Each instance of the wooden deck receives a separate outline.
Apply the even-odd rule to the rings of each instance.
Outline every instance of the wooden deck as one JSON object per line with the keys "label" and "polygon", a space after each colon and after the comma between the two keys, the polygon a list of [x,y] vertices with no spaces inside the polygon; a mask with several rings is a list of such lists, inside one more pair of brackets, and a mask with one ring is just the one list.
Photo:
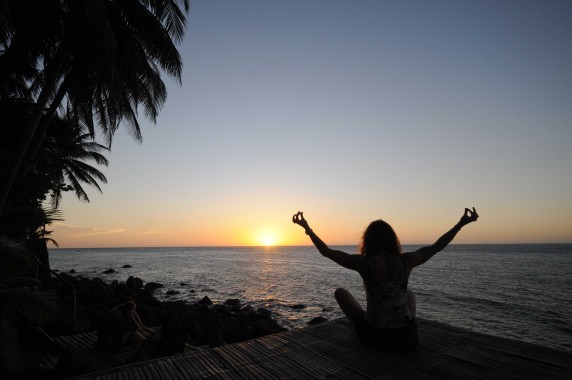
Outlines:
{"label": "wooden deck", "polygon": [[[100,353],[96,351],[97,331],[92,331],[77,334],[54,337],[54,341],[68,348],[74,353],[72,361],[79,368],[74,368],[80,373],[100,371],[107,369],[124,366],[127,361],[140,349],[140,345],[135,343],[127,343],[123,345],[118,352],[113,354],[104,353]],[[23,366],[31,370],[44,370],[48,371],[56,368],[59,356],[43,353],[30,353],[23,358]],[[199,349],[187,344],[183,353],[187,353],[196,351]],[[151,335],[156,331],[152,328],[142,326],[146,335]]]}
{"label": "wooden deck", "polygon": [[84,379],[405,379],[572,379],[572,353],[559,351],[531,344],[480,334],[430,321],[423,320],[419,321],[420,344],[417,350],[404,353],[385,353],[366,348],[358,342],[345,319],[338,319],[315,326],[268,336],[254,340],[225,346],[117,368],[78,377]]}

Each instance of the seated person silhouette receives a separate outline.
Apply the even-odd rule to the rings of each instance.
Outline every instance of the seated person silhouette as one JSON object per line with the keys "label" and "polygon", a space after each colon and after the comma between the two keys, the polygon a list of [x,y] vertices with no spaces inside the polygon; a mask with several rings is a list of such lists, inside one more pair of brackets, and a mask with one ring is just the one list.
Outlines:
{"label": "seated person silhouette", "polygon": [[367,303],[366,310],[357,302],[350,292],[343,288],[338,288],[335,292],[335,297],[340,307],[352,324],[358,337],[364,345],[378,349],[394,351],[415,348],[418,343],[418,328],[415,320],[416,308],[414,295],[408,288],[408,280],[412,269],[424,263],[447,246],[464,226],[477,220],[478,215],[475,209],[471,210],[466,208],[464,214],[456,225],[442,236],[433,244],[419,249],[413,252],[402,252],[399,240],[392,227],[382,220],[373,221],[365,230],[361,247],[361,254],[350,254],[329,248],[310,227],[302,212],[293,215],[292,221],[303,228],[321,254],[344,267],[358,272],[363,280]]}

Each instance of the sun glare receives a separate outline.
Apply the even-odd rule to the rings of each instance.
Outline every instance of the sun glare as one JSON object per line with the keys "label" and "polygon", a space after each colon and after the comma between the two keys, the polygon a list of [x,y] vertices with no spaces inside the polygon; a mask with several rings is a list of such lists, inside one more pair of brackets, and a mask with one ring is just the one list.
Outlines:
{"label": "sun glare", "polygon": [[276,244],[277,240],[275,235],[269,233],[265,233],[261,235],[259,239],[260,245],[267,246],[273,246]]}

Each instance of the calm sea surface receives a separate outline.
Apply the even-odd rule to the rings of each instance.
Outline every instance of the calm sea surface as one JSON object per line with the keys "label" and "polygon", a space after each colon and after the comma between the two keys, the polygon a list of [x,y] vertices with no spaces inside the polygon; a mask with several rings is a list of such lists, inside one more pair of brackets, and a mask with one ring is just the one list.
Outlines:
{"label": "calm sea surface", "polygon": [[[195,301],[207,296],[217,303],[230,298],[237,298],[256,307],[269,308],[284,327],[291,328],[303,327],[312,317],[321,316],[329,319],[342,316],[332,295],[336,287],[346,287],[365,306],[365,296],[359,274],[343,268],[320,255],[314,247],[202,247],[197,248],[126,248],[104,249],[50,249],[51,268],[63,271],[76,270],[79,275],[124,281],[130,276],[140,277],[145,282],[155,281],[166,285],[154,294],[161,299],[180,299]],[[476,331],[534,343],[572,352],[572,244],[542,244],[538,245],[451,245],[422,266],[413,270],[410,280],[410,288],[417,294],[417,316]],[[350,253],[357,253],[356,246],[337,247]],[[169,297],[165,294],[167,290],[177,290],[181,294]],[[111,267],[118,272],[107,275],[101,272]],[[415,250],[417,246],[404,246],[404,251]],[[127,269],[120,268],[126,263],[133,266]],[[306,307],[301,309],[291,307],[300,304]]]}

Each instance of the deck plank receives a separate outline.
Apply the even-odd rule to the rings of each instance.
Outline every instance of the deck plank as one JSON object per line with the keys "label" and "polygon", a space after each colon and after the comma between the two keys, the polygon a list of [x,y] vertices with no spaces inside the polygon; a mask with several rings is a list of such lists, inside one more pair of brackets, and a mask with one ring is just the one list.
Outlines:
{"label": "deck plank", "polygon": [[433,380],[457,378],[472,379],[536,379],[541,378],[572,379],[572,352],[560,351],[514,340],[485,335],[427,320],[420,320],[420,345],[414,352],[390,353],[373,350],[360,344],[346,320],[342,318],[303,329],[290,331],[253,340],[151,361],[84,375],[75,379],[95,379],[130,378],[136,375],[138,379],[279,379],[429,379]]}

